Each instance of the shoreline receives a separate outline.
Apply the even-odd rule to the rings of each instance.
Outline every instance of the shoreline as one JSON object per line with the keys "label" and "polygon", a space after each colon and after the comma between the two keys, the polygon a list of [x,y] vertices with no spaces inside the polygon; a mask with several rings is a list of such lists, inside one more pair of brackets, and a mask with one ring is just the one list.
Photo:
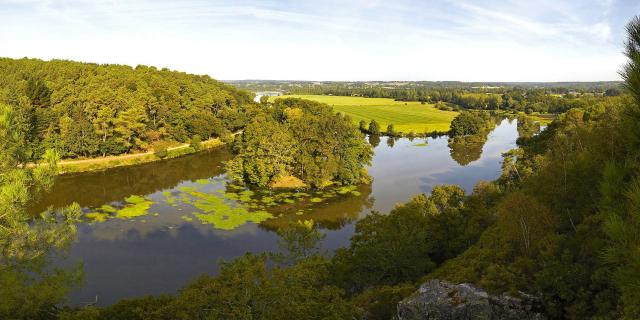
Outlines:
{"label": "shoreline", "polygon": [[180,157],[212,149],[226,145],[220,138],[214,138],[201,142],[201,150],[194,150],[189,144],[185,144],[167,149],[167,156],[162,158],[158,157],[154,151],[150,151],[141,153],[127,154],[115,156],[111,156],[96,158],[73,160],[62,160],[58,162],[58,166],[59,170],[58,175],[99,171],[120,167],[131,166],[148,163],[161,161]]}

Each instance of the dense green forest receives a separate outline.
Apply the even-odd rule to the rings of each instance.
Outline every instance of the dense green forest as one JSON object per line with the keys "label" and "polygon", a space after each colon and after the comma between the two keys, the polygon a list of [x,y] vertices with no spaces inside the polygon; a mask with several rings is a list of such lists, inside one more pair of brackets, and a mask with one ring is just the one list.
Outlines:
{"label": "dense green forest", "polygon": [[303,99],[278,99],[272,106],[254,118],[237,138],[234,146],[237,156],[226,164],[227,171],[232,179],[261,187],[272,185],[279,185],[286,180],[299,182],[292,186],[323,187],[333,183],[344,184],[359,184],[367,180],[367,175],[363,168],[370,163],[372,152],[370,145],[365,142],[364,137],[348,118],[334,112],[328,105]]}
{"label": "dense green forest", "polygon": [[28,158],[39,159],[47,149],[56,149],[62,157],[86,157],[123,154],[134,151],[145,151],[177,142],[188,142],[196,135],[203,139],[214,137],[224,137],[245,126],[252,114],[253,105],[251,93],[238,90],[231,86],[206,77],[143,66],[103,65],[57,60],[47,62],[34,59],[15,59],[1,58],[0,63],[0,101],[14,109],[16,124],[24,132]]}

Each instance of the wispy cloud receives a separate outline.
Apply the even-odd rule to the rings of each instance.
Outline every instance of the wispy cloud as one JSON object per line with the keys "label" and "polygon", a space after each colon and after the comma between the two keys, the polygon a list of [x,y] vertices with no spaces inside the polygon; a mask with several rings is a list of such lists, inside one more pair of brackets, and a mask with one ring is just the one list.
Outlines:
{"label": "wispy cloud", "polygon": [[[417,0],[383,1],[376,0],[326,1],[191,0],[179,1],[157,0],[72,0],[0,0],[0,55],[71,58],[101,62],[158,64],[228,78],[383,79],[400,79],[515,80],[588,80],[617,78],[616,70],[622,58],[619,54],[622,35],[621,21],[626,21],[640,5],[631,0],[541,0],[533,2],[488,0],[484,1],[435,0],[426,2]],[[538,65],[516,66],[514,55]],[[598,65],[600,69],[585,73],[578,61],[591,66]],[[545,79],[540,68],[550,69]]]}

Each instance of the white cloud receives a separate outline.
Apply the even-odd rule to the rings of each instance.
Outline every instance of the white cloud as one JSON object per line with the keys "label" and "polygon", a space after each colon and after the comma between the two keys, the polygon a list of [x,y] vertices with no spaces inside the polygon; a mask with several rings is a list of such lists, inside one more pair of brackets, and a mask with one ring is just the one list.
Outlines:
{"label": "white cloud", "polygon": [[211,1],[102,1],[0,1],[0,56],[74,59],[84,61],[152,65],[211,75],[223,79],[265,78],[272,79],[366,80],[380,79],[491,81],[539,81],[618,80],[617,70],[623,60],[616,38],[623,30],[612,30],[609,19],[624,19],[628,17],[611,17],[617,3],[611,0],[593,0],[586,4],[582,1],[544,0],[533,3],[519,1],[478,3],[440,0],[426,4],[421,1],[400,1],[391,3],[372,0],[305,2]]}

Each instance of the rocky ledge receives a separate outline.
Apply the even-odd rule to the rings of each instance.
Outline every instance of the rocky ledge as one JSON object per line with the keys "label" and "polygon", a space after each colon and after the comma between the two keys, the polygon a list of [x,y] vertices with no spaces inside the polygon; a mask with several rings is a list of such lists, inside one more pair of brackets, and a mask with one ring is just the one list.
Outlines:
{"label": "rocky ledge", "polygon": [[401,301],[398,305],[398,318],[402,320],[451,319],[451,320],[464,319],[509,320],[540,320],[547,319],[543,313],[540,300],[533,296],[523,293],[518,298],[503,294],[499,296],[490,295],[486,292],[470,284],[465,283],[456,285],[445,281],[431,280],[422,285],[413,295]]}

